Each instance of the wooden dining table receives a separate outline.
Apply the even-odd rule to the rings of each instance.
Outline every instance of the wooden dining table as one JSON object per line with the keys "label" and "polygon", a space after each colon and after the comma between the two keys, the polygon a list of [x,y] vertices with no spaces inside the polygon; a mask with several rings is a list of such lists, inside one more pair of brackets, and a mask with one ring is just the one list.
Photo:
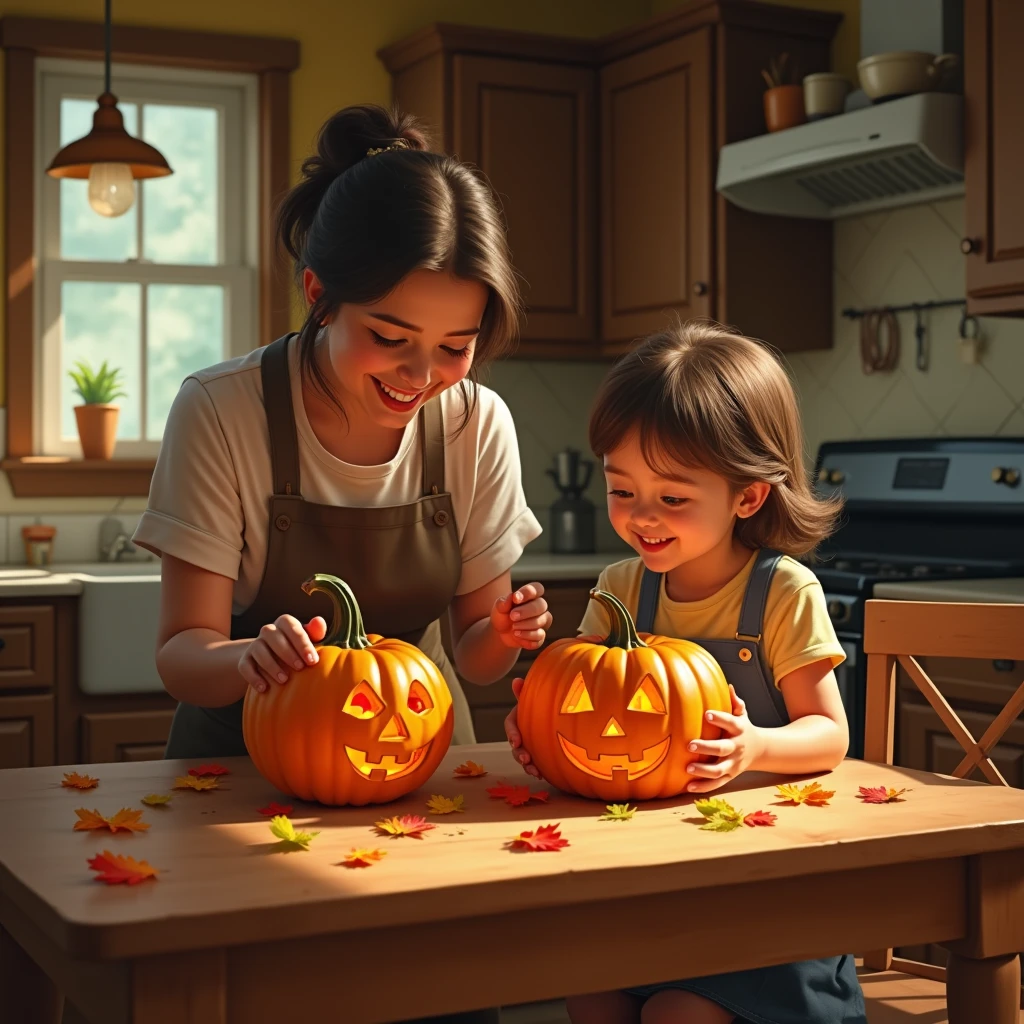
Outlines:
{"label": "wooden dining table", "polygon": [[[204,792],[171,788],[198,762],[156,761],[0,771],[0,1019],[25,1024],[43,1022],[61,991],[74,1008],[68,1018],[100,1024],[254,1024],[302,1019],[330,1024],[385,1022],[878,948],[935,942],[949,948],[949,1024],[1017,1022],[1016,951],[1024,948],[1024,791],[854,760],[815,778],[834,795],[825,807],[781,802],[774,784],[794,779],[748,774],[718,793],[739,810],[774,813],[774,825],[707,831],[691,796],[641,805],[628,820],[602,820],[604,805],[555,791],[517,807],[486,792],[501,783],[546,788],[517,769],[505,743],[452,748],[427,785],[389,805],[333,808],[287,799],[260,776],[247,758],[225,758],[217,789]],[[160,874],[136,885],[98,883],[86,862],[105,850],[149,862]],[[144,834],[74,831],[77,807],[112,815],[123,807],[143,810]],[[305,849],[279,842],[261,811],[272,801],[291,804],[295,828],[318,832]],[[570,844],[556,851],[517,852],[507,845],[514,836],[550,823]],[[381,835],[374,822],[405,814],[423,815],[435,827],[418,838]],[[897,802],[868,804],[858,796],[860,786],[906,789]],[[73,769],[99,778],[97,788],[81,792],[61,786],[62,775]],[[344,866],[351,849],[384,849],[386,855],[364,867]],[[427,799],[463,796],[461,812],[431,814]],[[470,759],[487,768],[484,777],[456,777],[453,768]],[[150,793],[173,795],[163,808],[139,802]]]}

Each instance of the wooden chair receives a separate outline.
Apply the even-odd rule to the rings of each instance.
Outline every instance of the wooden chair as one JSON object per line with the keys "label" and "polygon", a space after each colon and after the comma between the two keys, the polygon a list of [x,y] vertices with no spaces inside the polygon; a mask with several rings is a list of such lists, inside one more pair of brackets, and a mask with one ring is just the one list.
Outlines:
{"label": "wooden chair", "polygon": [[[903,669],[965,752],[952,774],[965,779],[978,769],[992,785],[1009,785],[989,756],[1008,728],[1024,710],[1024,681],[979,737],[975,738],[919,663],[919,657],[997,659],[1017,661],[1023,666],[1017,676],[1024,677],[1024,604],[973,604],[870,600],[865,605],[864,650],[867,657],[867,691],[864,760],[893,764],[897,666]],[[946,1024],[945,968],[893,956],[891,949],[865,953],[860,970],[870,1024]],[[1020,1003],[1024,1009],[1024,988]]]}

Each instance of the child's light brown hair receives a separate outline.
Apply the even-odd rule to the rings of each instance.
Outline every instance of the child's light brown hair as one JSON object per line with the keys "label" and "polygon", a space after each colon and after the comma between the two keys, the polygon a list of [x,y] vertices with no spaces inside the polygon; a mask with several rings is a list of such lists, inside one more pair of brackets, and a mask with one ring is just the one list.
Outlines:
{"label": "child's light brown hair", "polygon": [[605,456],[637,432],[644,458],[655,472],[666,472],[668,462],[706,469],[723,476],[737,491],[756,481],[768,482],[772,489],[763,506],[752,517],[736,520],[736,537],[749,548],[768,547],[793,555],[806,554],[831,532],[842,503],[814,497],[803,463],[803,435],[796,396],[785,369],[766,345],[714,322],[700,320],[681,323],[649,337],[615,364],[600,388],[590,417],[589,438],[594,455]]}

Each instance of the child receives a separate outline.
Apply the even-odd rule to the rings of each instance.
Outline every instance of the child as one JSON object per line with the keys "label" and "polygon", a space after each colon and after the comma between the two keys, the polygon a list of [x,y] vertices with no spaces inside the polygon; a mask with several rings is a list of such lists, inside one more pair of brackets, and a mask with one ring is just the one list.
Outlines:
{"label": "child", "polygon": [[[833,670],[844,658],[815,575],[791,556],[808,553],[830,530],[840,506],[813,497],[802,462],[802,434],[795,395],[783,367],[762,344],[713,323],[692,322],[651,337],[617,363],[604,382],[590,419],[590,447],[603,458],[610,523],[640,555],[604,569],[596,586],[622,599],[643,632],[695,639],[719,660],[733,690],[733,714],[711,712],[722,738],[692,742],[690,749],[716,759],[690,765],[689,793],[710,793],[748,769],[797,775],[832,770],[848,752],[848,725]],[[852,954],[569,998],[567,1004],[573,1024],[729,1024],[736,1019],[764,1024],[866,1024],[865,1009]],[[579,632],[606,636],[609,626],[602,606],[591,601]],[[513,712],[506,727],[516,756],[532,774],[535,769],[521,743]]]}

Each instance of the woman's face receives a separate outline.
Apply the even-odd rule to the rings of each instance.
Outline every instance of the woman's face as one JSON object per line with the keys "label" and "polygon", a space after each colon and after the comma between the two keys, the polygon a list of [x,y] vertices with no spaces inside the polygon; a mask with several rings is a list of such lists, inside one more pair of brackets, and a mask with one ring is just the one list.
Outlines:
{"label": "woman's face", "polygon": [[[442,272],[418,270],[407,275],[386,298],[366,305],[343,304],[328,325],[328,347],[330,367],[341,402],[351,418],[360,409],[371,422],[390,428],[403,428],[427,400],[464,379],[472,364],[475,345],[488,298],[488,288],[480,282],[464,280]],[[323,290],[315,275],[307,269],[303,275],[307,301],[313,302]]]}

